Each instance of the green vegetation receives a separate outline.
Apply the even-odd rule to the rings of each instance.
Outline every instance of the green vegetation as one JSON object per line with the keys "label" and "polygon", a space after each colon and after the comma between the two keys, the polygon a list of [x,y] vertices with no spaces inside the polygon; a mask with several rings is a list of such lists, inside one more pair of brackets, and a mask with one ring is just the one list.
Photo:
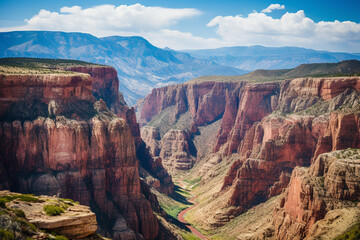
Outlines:
{"label": "green vegetation", "polygon": [[185,179],[184,182],[186,182],[190,185],[192,185],[196,184],[200,182],[202,178],[201,176],[198,177],[194,179],[192,179],[188,180],[190,179]]}
{"label": "green vegetation", "polygon": [[75,201],[71,199],[62,198],[58,199],[64,203],[66,208],[69,206],[72,206],[77,205],[80,203],[77,201]]}
{"label": "green vegetation", "polygon": [[47,215],[52,216],[61,215],[59,214],[64,213],[64,209],[62,207],[55,205],[47,205],[43,207],[43,209]]}
{"label": "green vegetation", "polygon": [[198,240],[201,238],[196,237],[193,233],[182,231],[181,230],[180,234],[183,239],[188,240]]}
{"label": "green vegetation", "polygon": [[360,149],[353,149],[347,148],[349,149],[338,151],[336,152],[335,157],[338,159],[352,159],[357,160],[355,159],[360,159]]}
{"label": "green vegetation", "polygon": [[68,238],[64,236],[60,235],[56,236],[55,235],[55,240],[68,240]]}
{"label": "green vegetation", "polygon": [[0,205],[1,207],[5,207],[5,203],[17,199],[21,201],[28,202],[37,202],[40,200],[32,195],[34,194],[21,194],[19,195],[9,195],[0,197]]}
{"label": "green vegetation", "polygon": [[3,240],[12,240],[14,239],[14,235],[13,233],[9,231],[4,229],[0,229],[0,239]]}
{"label": "green vegetation", "polygon": [[25,214],[24,211],[23,211],[19,209],[13,209],[13,212],[19,217],[25,218]]}
{"label": "green vegetation", "polygon": [[189,207],[187,206],[180,206],[172,205],[168,205],[161,203],[160,204],[160,205],[165,212],[170,216],[174,218],[177,218],[177,215],[183,210]]}
{"label": "green vegetation", "polygon": [[33,231],[34,232],[38,231],[37,230],[36,226],[33,224],[27,221],[23,218],[15,218],[16,222],[20,223],[21,225],[26,227]]}
{"label": "green vegetation", "polygon": [[351,240],[360,239],[360,221],[353,226],[351,227],[344,233],[335,238],[334,240]]}
{"label": "green vegetation", "polygon": [[103,66],[103,65],[74,60],[60,59],[53,59],[31,58],[0,58],[0,73],[11,74],[82,74],[80,73],[76,73],[66,70],[66,68],[77,66]]}

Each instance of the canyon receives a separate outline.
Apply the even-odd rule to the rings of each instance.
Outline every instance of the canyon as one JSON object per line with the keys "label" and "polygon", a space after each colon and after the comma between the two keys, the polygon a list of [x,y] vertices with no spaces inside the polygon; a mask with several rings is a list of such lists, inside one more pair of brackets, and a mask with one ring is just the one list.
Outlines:
{"label": "canyon", "polygon": [[[127,106],[118,90],[119,81],[116,72],[113,68],[80,62],[61,62],[48,60],[46,71],[40,68],[34,73],[25,66],[11,67],[14,71],[0,75],[0,85],[1,121],[0,125],[1,148],[0,167],[1,171],[0,188],[25,193],[53,195],[70,198],[90,207],[96,214],[99,225],[99,232],[117,239],[134,239],[141,238],[150,239],[161,238],[162,233],[159,229],[159,222],[153,211],[152,205],[156,206],[157,202],[148,194],[149,201],[143,193],[147,189],[141,182],[139,170],[142,162],[149,175],[154,170],[153,178],[157,180],[159,190],[172,191],[173,184],[171,178],[161,165],[152,158],[138,159],[137,152],[142,146],[139,129],[136,121],[134,109]],[[30,59],[31,64],[37,64],[36,60]]]}
{"label": "canyon", "polygon": [[[244,235],[240,234],[243,228],[232,236],[242,239],[262,238],[285,239],[296,239],[311,238],[312,234],[324,234],[330,223],[327,214],[345,213],[345,206],[350,206],[356,210],[350,221],[344,214],[340,217],[350,225],[355,224],[358,218],[358,206],[349,202],[357,202],[359,198],[355,193],[359,187],[357,165],[360,157],[356,154],[350,160],[345,156],[338,157],[348,159],[319,163],[319,159],[338,154],[339,150],[360,148],[360,78],[355,76],[333,77],[315,77],[295,78],[281,81],[221,80],[221,76],[216,76],[214,81],[211,77],[195,79],[187,83],[155,89],[142,101],[136,106],[143,139],[150,148],[151,155],[162,158],[165,167],[172,175],[201,180],[194,193],[198,196],[199,203],[188,211],[184,219],[202,232],[206,232],[208,238],[219,236],[219,232],[231,225],[249,212],[271,202],[272,215],[262,227],[254,226]],[[320,195],[316,195],[318,183],[306,180],[312,176],[325,182]],[[325,172],[329,168],[340,169],[341,164],[354,166],[354,169],[344,168],[339,174],[334,170],[330,175]],[[331,179],[338,179],[340,175],[344,179],[334,184]],[[322,173],[314,174],[314,168],[322,168]],[[341,229],[343,233],[349,226],[345,224]],[[269,226],[271,221],[275,227]]]}
{"label": "canyon", "polygon": [[[7,59],[0,67],[0,188],[18,192],[69,198],[89,207],[81,210],[92,216],[80,226],[74,227],[82,237],[95,231],[95,221],[100,234],[115,239],[191,239],[197,236],[203,239],[298,239],[333,238],[348,231],[360,221],[360,167],[360,77],[350,74],[354,65],[357,71],[358,62],[351,61],[330,65],[329,72],[343,76],[304,77],[273,80],[266,78],[277,73],[256,71],[245,76],[258,76],[253,79],[242,79],[238,77],[208,76],[191,80],[186,83],[156,88],[133,108],[127,106],[119,89],[119,81],[116,70],[111,67],[71,60],[25,59]],[[319,65],[301,66],[317,73]],[[24,204],[26,218],[31,218],[31,213]],[[78,212],[76,206],[68,211]],[[82,236],[81,229],[89,231]],[[58,229],[69,229],[64,225]]]}

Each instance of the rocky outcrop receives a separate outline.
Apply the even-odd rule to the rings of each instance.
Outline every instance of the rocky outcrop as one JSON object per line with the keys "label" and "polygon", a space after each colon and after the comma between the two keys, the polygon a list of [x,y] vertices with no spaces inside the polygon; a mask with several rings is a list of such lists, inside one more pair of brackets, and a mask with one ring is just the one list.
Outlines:
{"label": "rocky outcrop", "polygon": [[[319,223],[315,225],[315,223],[324,218],[328,219],[336,213],[340,217],[342,212],[338,209],[344,209],[353,207],[358,208],[356,202],[360,200],[359,190],[360,188],[360,151],[351,149],[322,154],[316,159],[309,169],[301,168],[295,168],[292,174],[289,186],[286,190],[283,197],[280,201],[279,206],[274,210],[273,215],[275,227],[275,234],[277,239],[313,239],[314,235],[319,236],[320,230],[326,222]],[[349,225],[342,226],[342,231],[346,231]],[[359,210],[354,210],[359,216]],[[341,234],[340,230],[337,234]],[[331,222],[326,223],[331,225]]]}
{"label": "rocky outcrop", "polygon": [[[224,180],[222,191],[230,191],[230,195],[227,204],[231,206],[236,206],[236,211],[231,210],[231,214],[237,214],[281,192],[286,187],[289,180],[287,177],[296,166],[309,166],[314,155],[325,149],[323,139],[329,139],[340,144],[330,144],[330,150],[344,149],[348,147],[360,148],[358,138],[360,134],[358,118],[359,113],[356,109],[354,113],[334,112],[330,115],[326,114],[317,117],[299,114],[293,114],[287,117],[272,115],[267,116],[260,122],[253,125],[246,133],[239,147],[239,154],[242,158],[233,164]],[[334,125],[334,119],[348,119],[347,125],[336,122]],[[341,131],[341,135],[337,134],[329,135],[329,129],[335,129],[339,132]]]}
{"label": "rocky outcrop", "polygon": [[117,76],[117,72],[114,68],[106,66],[72,66],[63,68],[64,70],[83,73],[89,74],[92,78],[92,92],[94,96],[98,99],[103,99],[110,110],[115,113],[119,117],[125,119],[130,127],[133,135],[136,141],[137,147],[141,142],[139,126],[136,121],[135,110],[134,108],[129,108],[126,104],[122,94],[119,90],[119,80]]}
{"label": "rocky outcrop", "polygon": [[[13,86],[16,91],[9,91],[14,97],[9,96],[2,92],[1,98],[12,102],[2,116],[5,120],[0,123],[0,162],[7,175],[6,182],[0,185],[7,186],[12,190],[38,194],[59,195],[67,198],[71,198],[91,207],[97,215],[103,231],[111,233],[115,239],[127,237],[135,238],[141,235],[146,239],[155,239],[158,235],[158,221],[152,211],[151,204],[141,193],[139,174],[139,162],[136,156],[135,140],[132,134],[133,130],[125,120],[118,117],[108,109],[104,101],[96,101],[92,94],[92,78],[85,74],[70,74],[65,76],[59,75],[34,75],[26,76],[2,75],[2,84],[7,83],[6,89],[11,90]],[[29,110],[29,106],[39,106],[36,110],[25,116],[19,115]]]}
{"label": "rocky outcrop", "polygon": [[266,83],[262,84],[250,84],[243,86],[236,91],[234,91],[232,96],[229,99],[229,103],[225,111],[217,137],[217,142],[214,148],[214,152],[220,150],[221,146],[225,145],[223,151],[228,155],[234,152],[238,152],[238,148],[247,130],[251,128],[254,123],[260,120],[269,114],[274,110],[275,106],[272,106],[272,102],[273,96],[279,92],[280,84],[278,83]]}
{"label": "rocky outcrop", "polygon": [[189,170],[193,166],[196,154],[196,150],[191,138],[188,132],[183,130],[178,130],[172,129],[167,131],[165,135],[160,139],[159,133],[157,129],[153,127],[148,127],[146,126],[141,129],[141,135],[144,141],[149,148],[150,153],[153,158],[165,167],[165,168],[169,173],[173,174],[179,171]]}
{"label": "rocky outcrop", "polygon": [[[10,75],[0,74],[0,102],[1,106],[0,115],[1,119],[11,120],[14,119],[32,119],[41,114],[48,114],[47,104],[53,99],[61,99],[62,104],[67,104],[75,99],[81,101],[88,101],[93,102],[95,99],[92,94],[92,79],[89,75],[83,74],[73,74],[63,75],[53,74],[31,75],[20,75],[14,74]],[[22,108],[27,107],[26,112]],[[21,110],[24,112],[19,112]]]}
{"label": "rocky outcrop", "polygon": [[[97,223],[95,213],[92,212],[89,207],[77,203],[69,200],[46,196],[43,195],[38,197],[33,196],[21,198],[24,195],[7,191],[0,191],[0,198],[5,199],[9,199],[9,202],[5,203],[6,207],[12,211],[20,211],[24,212],[24,218],[38,228],[51,232],[56,232],[69,238],[74,239],[82,239],[95,233],[97,229]],[[63,213],[56,216],[47,215],[43,210],[46,205],[58,206],[63,209]],[[0,226],[3,228],[7,226]],[[31,198],[31,201],[27,200]]]}
{"label": "rocky outcrop", "polygon": [[319,154],[332,151],[339,149],[352,148],[356,148],[360,146],[360,113],[355,114],[333,113],[330,116],[329,123],[325,132],[321,137],[318,142],[315,154],[313,159],[316,159]]}
{"label": "rocky outcrop", "polygon": [[194,120],[194,123],[199,126],[207,124],[221,117],[225,110],[226,98],[229,92],[236,87],[239,83],[231,82],[204,82],[202,83],[190,82],[186,84],[173,85],[161,88],[153,89],[151,93],[146,97],[142,104],[139,122],[143,126],[155,116],[170,107],[174,107],[169,117],[174,122],[179,116],[187,111],[189,111]]}
{"label": "rocky outcrop", "polygon": [[194,160],[193,156],[189,154],[189,153],[194,151],[194,147],[190,144],[192,143],[188,133],[182,130],[170,130],[163,136],[160,154],[161,159],[163,160],[163,164],[166,169],[171,173],[177,170],[187,170],[191,168],[194,164]]}
{"label": "rocky outcrop", "polygon": [[116,70],[114,68],[105,66],[73,66],[64,68],[64,70],[85,73],[89,74],[92,78],[93,87],[92,90],[93,95],[98,99],[103,99],[111,111],[118,117],[125,119],[131,130],[132,135],[134,136],[137,156],[139,158],[141,167],[145,168],[153,177],[154,181],[160,184],[160,186],[156,188],[160,191],[166,193],[172,193],[173,185],[171,178],[159,161],[156,161],[147,155],[144,151],[147,151],[143,145],[140,135],[140,129],[136,117],[134,108],[129,108],[125,102],[123,96],[119,90],[119,81]]}
{"label": "rocky outcrop", "polygon": [[146,126],[141,128],[141,136],[143,140],[149,148],[150,154],[153,156],[159,156],[161,147],[160,146],[160,134],[157,128],[153,127],[148,127]]}
{"label": "rocky outcrop", "polygon": [[162,159],[159,157],[153,157],[149,151],[149,149],[144,142],[142,142],[137,152],[137,156],[140,161],[141,168],[140,169],[140,177],[144,179],[148,185],[156,189],[161,192],[166,194],[170,194],[173,192],[174,186],[172,179],[167,170],[166,171],[162,164]]}

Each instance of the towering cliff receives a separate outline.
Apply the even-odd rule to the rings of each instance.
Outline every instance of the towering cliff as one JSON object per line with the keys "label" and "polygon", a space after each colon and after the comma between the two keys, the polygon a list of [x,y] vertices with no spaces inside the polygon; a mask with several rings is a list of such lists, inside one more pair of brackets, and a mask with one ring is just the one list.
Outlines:
{"label": "towering cliff", "polygon": [[293,171],[289,185],[273,212],[274,229],[277,239],[322,239],[331,238],[345,231],[352,225],[360,220],[360,209],[357,203],[360,199],[359,191],[360,185],[360,174],[359,176],[360,160],[359,150],[349,149],[319,155],[309,169],[296,167]]}
{"label": "towering cliff", "polygon": [[[136,151],[141,142],[134,111],[126,106],[118,90],[118,80],[114,69],[107,67],[87,65],[52,68],[37,68],[33,71],[30,67],[6,66],[2,69],[5,74],[0,74],[0,102],[1,106],[0,121],[0,168],[2,172],[0,187],[16,191],[52,195],[75,199],[81,203],[89,206],[95,211],[103,232],[110,234],[116,239],[134,239],[142,236],[146,239],[154,239],[159,236],[159,225],[150,203],[142,194],[139,173],[139,161],[136,155]],[[162,166],[158,164],[157,168],[161,170]],[[172,185],[171,179],[167,184]],[[114,111],[108,109],[107,105]]]}
{"label": "towering cliff", "polygon": [[[197,139],[204,135],[203,141],[216,143],[207,147],[213,150],[205,156],[195,159],[197,170],[203,177],[202,186],[205,190],[199,190],[199,194],[204,194],[203,203],[189,211],[189,220],[205,229],[219,227],[250,208],[280,193],[287,187],[293,169],[298,166],[309,166],[322,153],[349,148],[360,148],[360,124],[360,77],[324,77],[322,78],[300,78],[275,82],[258,82],[240,81],[236,82],[202,81],[192,81],[187,84],[177,85],[156,89],[144,100],[140,114],[144,139],[152,149],[153,155],[160,155],[162,146],[172,144],[173,139],[167,139],[166,135],[175,129],[181,129],[190,135],[188,143],[194,143],[196,153],[201,147]],[[162,161],[171,161],[176,164],[180,163],[179,159],[171,158],[168,153]],[[214,134],[214,128],[219,118],[220,124]],[[193,155],[188,150],[189,161]],[[206,193],[207,188],[212,194]],[[172,147],[174,154],[176,148]],[[165,115],[170,117],[165,119]]]}

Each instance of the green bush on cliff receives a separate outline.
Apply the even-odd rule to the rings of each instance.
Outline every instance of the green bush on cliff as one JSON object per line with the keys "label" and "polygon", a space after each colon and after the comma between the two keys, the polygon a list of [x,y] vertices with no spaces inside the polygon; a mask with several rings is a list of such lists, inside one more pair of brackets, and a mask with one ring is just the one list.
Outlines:
{"label": "green bush on cliff", "polygon": [[14,235],[13,233],[9,231],[4,229],[0,229],[0,239],[5,240],[12,240],[14,239]]}
{"label": "green bush on cliff", "polygon": [[9,195],[0,197],[0,206],[4,206],[1,204],[4,203],[9,202],[13,200],[18,199],[21,201],[28,202],[38,202],[39,200],[39,199],[30,194],[22,194],[18,195]]}
{"label": "green bush on cliff", "polygon": [[64,209],[58,206],[54,205],[47,205],[43,207],[43,209],[47,215],[52,216],[61,215],[59,214],[64,213]]}
{"label": "green bush on cliff", "polygon": [[55,240],[68,240],[68,238],[64,236],[60,235],[61,236],[55,236]]}
{"label": "green bush on cliff", "polygon": [[14,213],[19,217],[25,218],[25,214],[24,211],[23,211],[19,209],[13,209]]}

